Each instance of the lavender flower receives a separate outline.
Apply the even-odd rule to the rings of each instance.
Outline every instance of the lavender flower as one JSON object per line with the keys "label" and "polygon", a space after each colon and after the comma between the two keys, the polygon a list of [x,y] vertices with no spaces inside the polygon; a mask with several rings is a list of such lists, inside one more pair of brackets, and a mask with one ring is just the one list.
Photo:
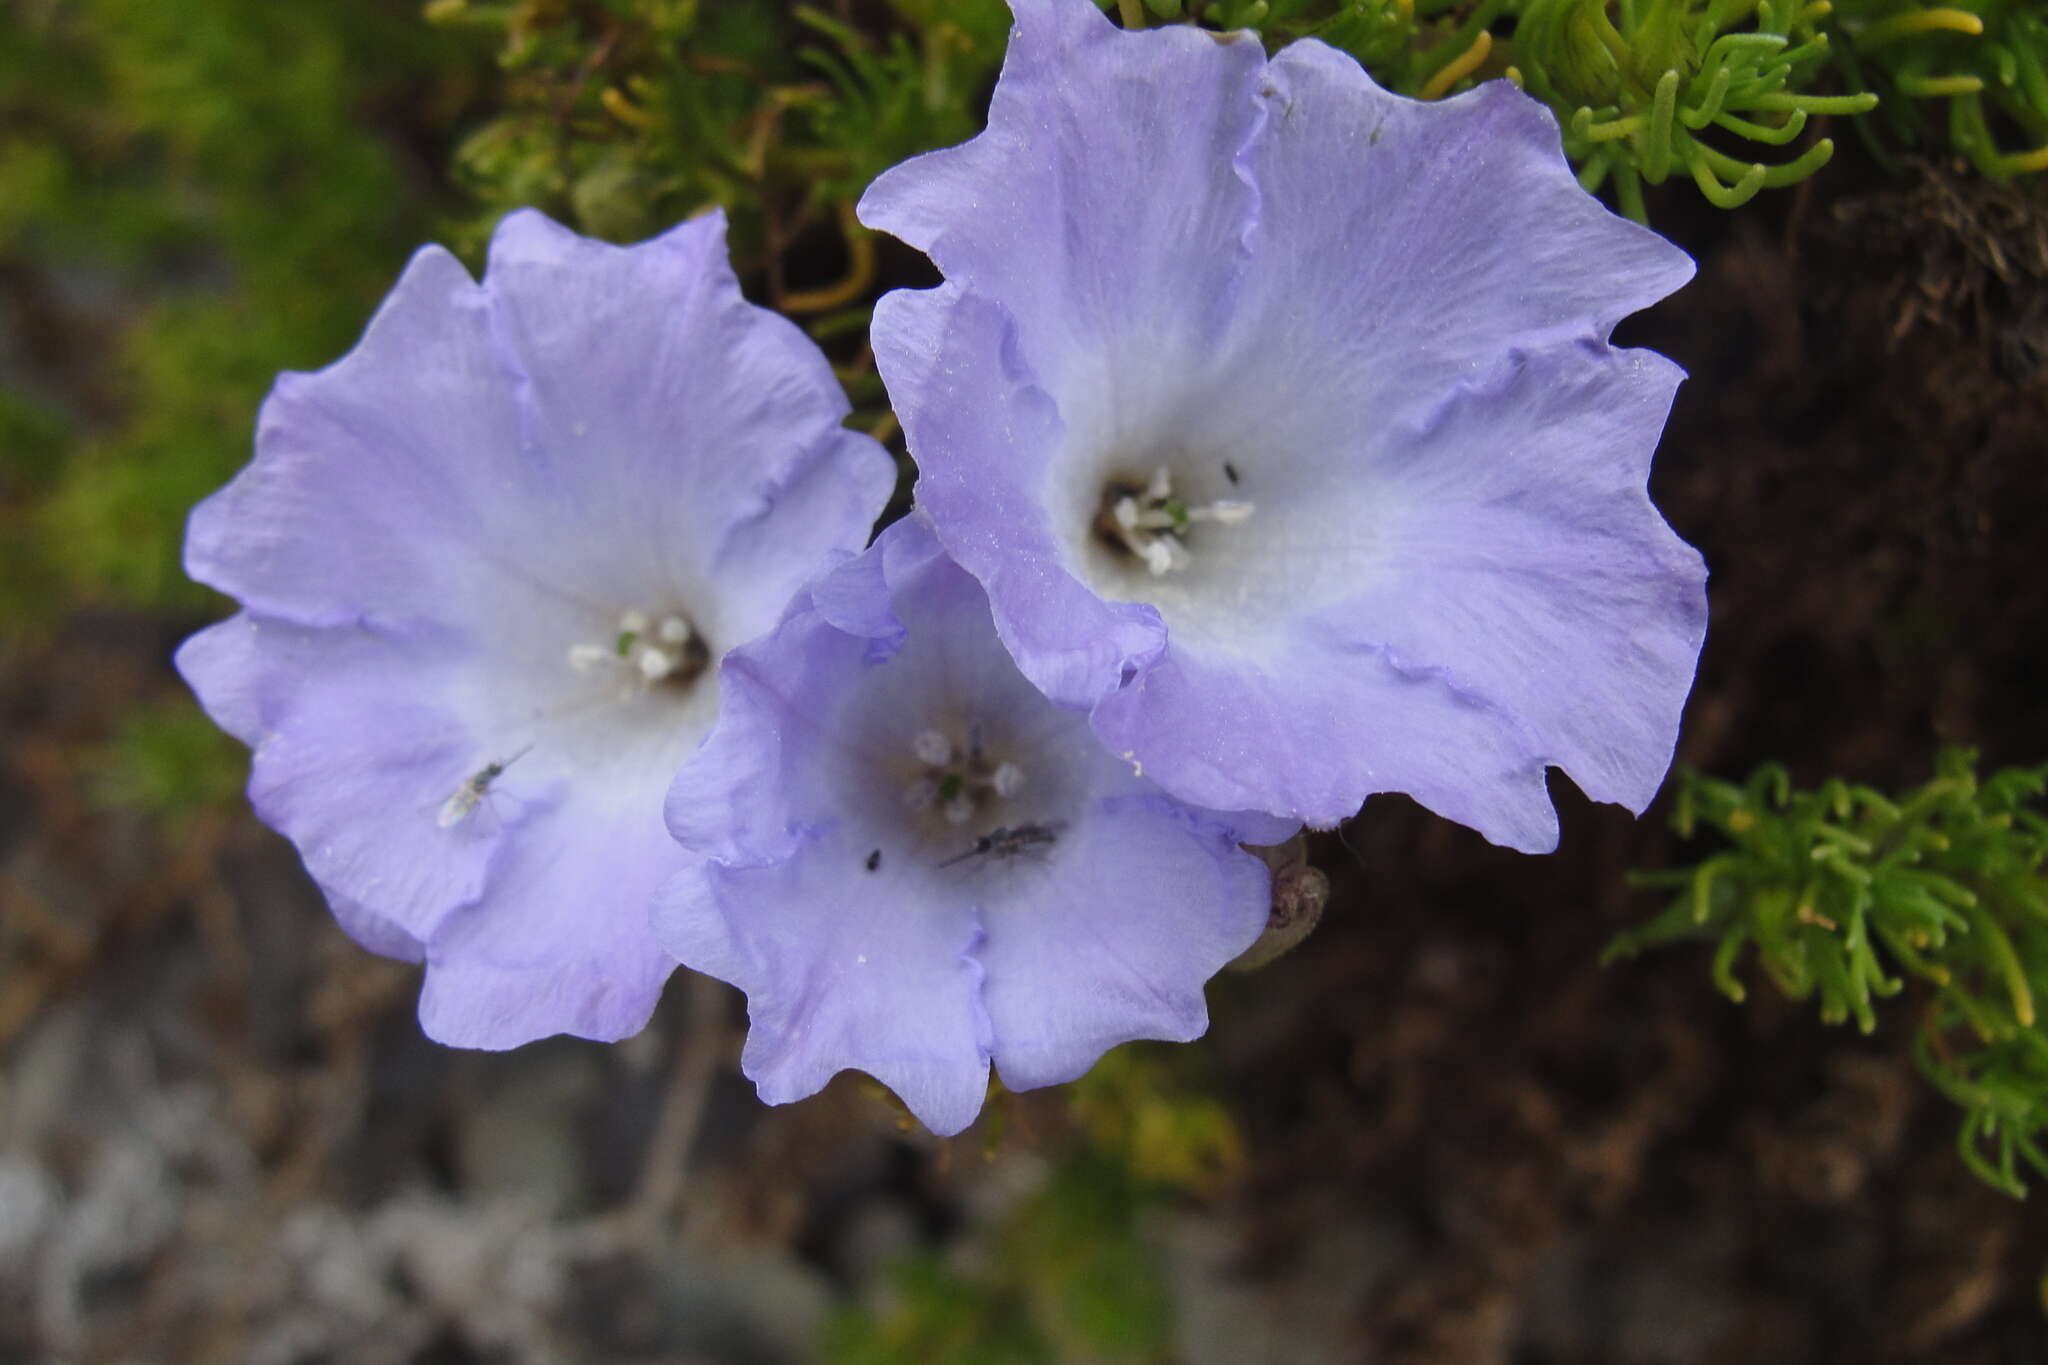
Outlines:
{"label": "lavender flower", "polygon": [[1277,842],[1292,832],[1286,821],[1199,811],[1170,799],[1096,744],[1082,715],[1054,707],[1021,676],[995,636],[983,590],[947,558],[919,520],[892,525],[866,553],[819,579],[771,635],[726,656],[719,721],[669,793],[668,825],[696,855],[660,897],[656,922],[664,943],[687,965],[740,986],[749,996],[751,1027],[742,1066],[770,1104],[806,1097],[842,1068],[860,1068],[887,1084],[932,1131],[947,1135],[968,1125],[983,1102],[991,1059],[1013,1090],[1072,1080],[1112,1045],[1135,1038],[1193,1039],[1207,1027],[1202,983],[1258,937],[1268,918],[1268,872],[1238,841]]}
{"label": "lavender flower", "polygon": [[917,496],[943,544],[987,588],[999,632],[1025,674],[1056,702],[1089,709],[1101,740],[1183,800],[1336,824],[1373,792],[1400,791],[1508,846],[1541,852],[1558,837],[1544,768],[1562,765],[1590,796],[1642,810],[1666,772],[1704,629],[1703,565],[1646,500],[1647,466],[1681,373],[1661,356],[1609,346],[1612,324],[1684,283],[1692,264],[1658,236],[1608,214],[1573,182],[1550,114],[1502,81],[1435,105],[1384,93],[1347,57],[1307,40],[1268,60],[1256,40],[1179,26],[1126,34],[1084,0],[1013,0],[1017,23],[984,134],[888,171],[863,198],[862,218],[928,252],[948,279],[939,290],[888,295],[875,315],[875,349],[922,474]]}
{"label": "lavender flower", "polygon": [[459,1046],[506,1047],[557,1031],[610,1040],[642,1027],[673,964],[646,922],[653,892],[685,859],[661,827],[661,793],[716,714],[715,658],[772,625],[797,588],[830,555],[859,549],[892,484],[889,460],[873,442],[839,427],[848,406],[824,359],[793,325],[743,301],[725,257],[723,218],[711,215],[624,250],[576,236],[536,213],[516,213],[499,226],[481,285],[439,247],[418,253],[352,353],[323,372],[282,376],[260,413],[255,461],[192,514],[188,572],[240,600],[243,612],[185,642],[176,663],[213,718],[255,749],[250,794],[259,815],[294,842],[344,928],[373,951],[427,963],[420,1018],[430,1036]]}

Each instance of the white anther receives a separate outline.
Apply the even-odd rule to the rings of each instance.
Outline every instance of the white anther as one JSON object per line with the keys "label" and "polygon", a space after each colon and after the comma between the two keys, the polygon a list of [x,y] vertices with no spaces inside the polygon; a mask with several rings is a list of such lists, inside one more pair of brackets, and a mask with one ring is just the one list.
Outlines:
{"label": "white anther", "polygon": [[902,799],[906,808],[914,812],[929,810],[936,800],[939,785],[936,779],[924,778],[910,784],[903,792]]}
{"label": "white anther", "polygon": [[965,825],[974,816],[974,803],[963,793],[955,796],[947,802],[944,808],[944,816],[948,823],[955,826]]}
{"label": "white anther", "polygon": [[1007,799],[1015,795],[1024,785],[1024,773],[1014,762],[1004,761],[998,765],[992,775],[991,782],[994,790],[999,797]]}
{"label": "white anther", "polygon": [[913,751],[920,761],[930,766],[942,766],[949,763],[953,756],[953,746],[946,736],[934,729],[925,729],[917,734],[913,741]]}
{"label": "white anther", "polygon": [[1136,530],[1139,523],[1139,514],[1136,501],[1127,495],[1118,499],[1113,508],[1113,515],[1120,530],[1126,533]]}
{"label": "white anther", "polygon": [[1173,542],[1166,538],[1160,537],[1144,542],[1139,551],[1144,559],[1150,572],[1155,576],[1163,576],[1175,567],[1175,560],[1172,550]]}
{"label": "white anther", "polygon": [[649,682],[657,682],[667,677],[676,668],[676,660],[664,651],[653,648],[645,648],[638,651],[635,661],[640,672]]}
{"label": "white anther", "polygon": [[658,624],[656,630],[657,638],[665,644],[676,645],[688,644],[694,634],[688,621],[679,616],[671,615],[662,619]]}
{"label": "white anther", "polygon": [[1151,477],[1144,495],[1147,502],[1159,502],[1171,497],[1171,476],[1168,467],[1162,464],[1156,468]]}
{"label": "white anther", "polygon": [[577,644],[569,647],[567,654],[569,665],[578,671],[586,671],[614,660],[616,656],[613,652],[601,646],[590,644]]}
{"label": "white anther", "polygon": [[619,630],[623,633],[640,634],[645,632],[649,623],[646,614],[637,610],[623,611],[618,620]]}
{"label": "white anther", "polygon": [[1255,504],[1245,501],[1221,499],[1204,506],[1194,507],[1188,510],[1189,521],[1211,521],[1221,524],[1237,524],[1249,519],[1255,511]]}

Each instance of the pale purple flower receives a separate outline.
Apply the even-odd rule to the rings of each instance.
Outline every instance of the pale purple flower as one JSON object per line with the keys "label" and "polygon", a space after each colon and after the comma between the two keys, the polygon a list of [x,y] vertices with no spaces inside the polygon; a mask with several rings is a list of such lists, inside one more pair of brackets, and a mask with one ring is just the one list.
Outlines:
{"label": "pale purple flower", "polygon": [[695,855],[660,898],[656,921],[664,943],[688,966],[736,984],[749,995],[751,1027],[741,1064],[770,1104],[807,1097],[843,1068],[861,1069],[888,1085],[933,1132],[956,1133],[980,1110],[992,1060],[1010,1089],[1072,1080],[1111,1046],[1136,1038],[1190,1040],[1206,1028],[1203,983],[1257,938],[1269,917],[1268,871],[1238,841],[1277,842],[1293,832],[1287,821],[1198,810],[1169,798],[1094,741],[1084,715],[1054,707],[1019,673],[994,633],[985,596],[914,517],[891,526],[866,553],[821,577],[770,636],[730,652],[721,669],[721,715],[704,745],[678,776],[667,806],[670,830]]}
{"label": "pale purple flower", "polygon": [[186,552],[190,575],[239,599],[243,612],[185,642],[176,662],[213,718],[254,749],[250,796],[259,814],[294,843],[344,928],[371,950],[427,964],[419,1015],[428,1034],[450,1044],[503,1048],[558,1031],[611,1040],[642,1027],[673,964],[647,923],[653,891],[684,859],[661,825],[662,793],[716,715],[715,658],[773,625],[794,592],[830,555],[860,548],[892,485],[890,461],[873,441],[840,428],[848,405],[824,358],[792,324],[743,301],[725,255],[723,218],[707,216],[630,249],[581,238],[534,212],[519,212],[499,226],[481,285],[441,248],[418,252],[350,355],[320,373],[283,375],[260,412],[254,462],[192,514]]}
{"label": "pale purple flower", "polygon": [[1549,112],[1502,81],[1434,105],[1386,94],[1349,58],[1309,40],[1268,59],[1255,38],[1174,26],[1127,34],[1085,0],[1013,0],[1017,23],[984,134],[888,171],[861,201],[862,218],[928,252],[948,280],[939,290],[888,295],[875,315],[874,347],[921,472],[917,499],[949,552],[987,588],[999,632],[1025,674],[1056,702],[1088,709],[1101,740],[1182,799],[1217,808],[1256,808],[1331,826],[1375,792],[1400,791],[1504,844],[1540,852],[1558,837],[1544,769],[1561,765],[1590,796],[1642,810],[1666,772],[1705,625],[1704,566],[1646,500],[1648,465],[1681,372],[1661,356],[1609,346],[1612,324],[1681,285],[1692,263],[1655,234],[1611,216],[1574,184]]}

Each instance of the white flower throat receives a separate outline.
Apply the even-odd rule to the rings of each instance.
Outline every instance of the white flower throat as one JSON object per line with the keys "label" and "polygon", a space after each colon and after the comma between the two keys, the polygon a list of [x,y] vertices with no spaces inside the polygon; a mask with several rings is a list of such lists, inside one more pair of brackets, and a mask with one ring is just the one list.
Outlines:
{"label": "white flower throat", "polygon": [[600,675],[612,681],[600,695],[579,697],[561,705],[535,706],[515,732],[519,746],[487,753],[483,764],[460,782],[437,811],[436,824],[445,830],[464,825],[476,811],[490,800],[496,783],[516,760],[539,747],[562,762],[564,753],[589,752],[581,741],[564,742],[565,732],[583,718],[631,707],[639,699],[660,695],[679,700],[690,695],[713,661],[708,644],[687,617],[676,611],[654,616],[635,608],[619,613],[610,644],[578,642],[566,650],[567,665],[576,673]]}
{"label": "white flower throat", "polygon": [[[1193,505],[1174,495],[1171,473],[1165,465],[1159,465],[1143,488],[1122,479],[1112,479],[1105,487],[1094,525],[1097,536],[1112,548],[1140,559],[1154,577],[1186,568],[1193,558],[1188,542],[1193,529],[1199,522],[1230,526],[1247,520],[1255,511],[1254,503],[1226,498]],[[1236,484],[1235,467],[1225,464],[1226,477]]]}

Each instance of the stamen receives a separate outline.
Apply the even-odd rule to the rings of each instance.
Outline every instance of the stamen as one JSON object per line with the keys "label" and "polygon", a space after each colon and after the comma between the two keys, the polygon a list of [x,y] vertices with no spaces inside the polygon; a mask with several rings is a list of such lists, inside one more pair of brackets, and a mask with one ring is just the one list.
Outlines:
{"label": "stamen", "polygon": [[566,652],[570,667],[583,673],[605,666],[625,671],[634,690],[659,684],[692,683],[711,663],[710,651],[687,617],[671,611],[652,624],[648,613],[637,608],[622,611],[617,618],[617,632],[609,648],[588,642],[573,643]]}
{"label": "stamen", "polygon": [[678,661],[662,650],[650,647],[639,650],[636,661],[640,673],[650,683],[661,681],[674,671]]}
{"label": "stamen", "polygon": [[913,732],[910,747],[917,761],[916,776],[902,794],[903,803],[912,813],[935,812],[951,827],[983,823],[1000,816],[999,805],[1017,794],[1025,784],[1025,772],[1018,764],[986,751],[984,728],[978,720],[968,722],[964,743],[952,739],[944,728],[926,727]]}
{"label": "stamen", "polygon": [[925,729],[917,734],[913,741],[913,751],[921,762],[934,767],[946,765],[953,758],[953,746],[946,736],[934,729]]}
{"label": "stamen", "polygon": [[[1114,481],[1105,489],[1103,508],[1097,513],[1096,531],[1105,541],[1141,560],[1155,577],[1189,566],[1193,559],[1185,539],[1195,522],[1233,525],[1247,520],[1255,510],[1254,503],[1228,498],[1191,506],[1174,496],[1171,472],[1164,464],[1154,469],[1142,493],[1126,482]],[[1236,483],[1234,465],[1225,467]]]}
{"label": "stamen", "polygon": [[1189,521],[1213,521],[1220,524],[1237,524],[1249,519],[1256,509],[1254,504],[1240,500],[1219,499],[1205,506],[1197,506],[1186,509]]}

